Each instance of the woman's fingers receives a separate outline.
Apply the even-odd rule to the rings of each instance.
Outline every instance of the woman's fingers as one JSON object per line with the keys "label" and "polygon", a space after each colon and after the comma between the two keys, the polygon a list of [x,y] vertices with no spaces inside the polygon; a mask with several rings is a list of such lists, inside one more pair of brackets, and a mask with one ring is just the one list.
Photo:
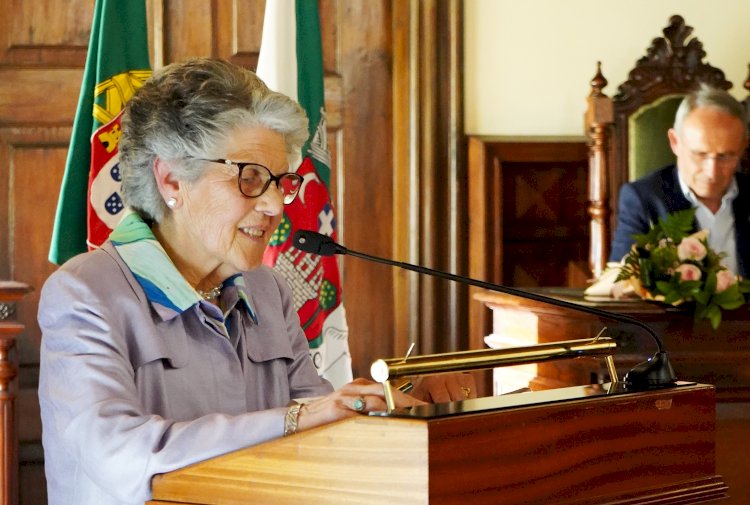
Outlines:
{"label": "woman's fingers", "polygon": [[[364,379],[358,379],[342,387],[333,393],[307,403],[300,414],[299,423],[299,431],[360,414],[366,414],[370,412],[381,412],[387,410],[383,385]],[[396,408],[410,407],[426,403],[393,388],[392,392]]]}
{"label": "woman's fingers", "polygon": [[475,381],[473,375],[466,373],[447,373],[420,377],[416,380],[413,395],[418,398],[428,400],[434,403],[443,403],[453,401],[459,401],[477,397]]}
{"label": "woman's fingers", "polygon": [[469,373],[461,374],[463,382],[463,384],[461,388],[464,395],[467,399],[473,398],[477,398],[477,390],[476,383],[475,379],[473,375]]}
{"label": "woman's fingers", "polygon": [[351,409],[357,412],[365,412],[367,409],[367,400],[365,396],[358,396],[354,399]]}

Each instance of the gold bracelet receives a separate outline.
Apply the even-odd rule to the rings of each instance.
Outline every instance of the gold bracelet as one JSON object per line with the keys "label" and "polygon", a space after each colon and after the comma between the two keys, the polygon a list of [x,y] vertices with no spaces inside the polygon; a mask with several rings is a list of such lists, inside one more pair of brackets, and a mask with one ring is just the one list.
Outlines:
{"label": "gold bracelet", "polygon": [[297,432],[300,413],[301,409],[303,405],[298,403],[294,403],[287,411],[284,420],[284,436],[292,435]]}

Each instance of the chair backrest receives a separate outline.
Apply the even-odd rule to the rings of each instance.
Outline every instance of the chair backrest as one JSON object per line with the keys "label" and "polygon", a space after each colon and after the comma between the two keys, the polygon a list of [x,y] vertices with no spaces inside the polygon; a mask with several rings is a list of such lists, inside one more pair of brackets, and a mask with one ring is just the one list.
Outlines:
{"label": "chair backrest", "polygon": [[[702,43],[695,37],[690,38],[693,29],[678,15],[673,15],[663,30],[664,36],[653,39],[646,53],[629,73],[628,79],[619,86],[617,94],[610,99],[602,90],[607,84],[599,63],[591,87],[585,119],[585,128],[589,141],[589,196],[588,213],[591,219],[590,230],[591,239],[589,261],[593,276],[597,277],[603,272],[608,258],[616,217],[619,186],[675,161],[667,137],[667,130],[672,126],[676,110],[684,95],[696,89],[702,84],[726,90],[732,87],[732,83],[726,80],[723,71],[704,62],[705,53]],[[750,77],[744,87],[750,90]]]}
{"label": "chair backrest", "polygon": [[646,175],[656,169],[674,162],[675,157],[668,143],[667,132],[673,125],[677,109],[685,94],[670,94],[659,98],[635,111],[628,119],[628,157],[627,180],[634,180]]}

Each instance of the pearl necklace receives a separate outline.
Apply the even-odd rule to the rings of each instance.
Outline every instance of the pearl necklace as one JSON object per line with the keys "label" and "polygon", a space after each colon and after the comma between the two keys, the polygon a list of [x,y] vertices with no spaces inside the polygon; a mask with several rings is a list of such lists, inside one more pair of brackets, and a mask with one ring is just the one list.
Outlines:
{"label": "pearl necklace", "polygon": [[207,291],[204,291],[196,289],[197,292],[202,299],[209,301],[218,298],[221,293],[222,285],[219,285]]}

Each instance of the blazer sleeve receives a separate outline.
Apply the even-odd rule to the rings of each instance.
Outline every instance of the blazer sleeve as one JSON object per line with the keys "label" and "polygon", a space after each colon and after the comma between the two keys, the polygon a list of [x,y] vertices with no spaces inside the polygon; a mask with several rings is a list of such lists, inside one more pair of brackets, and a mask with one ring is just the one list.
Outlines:
{"label": "blazer sleeve", "polygon": [[619,198],[617,224],[610,254],[610,261],[620,261],[630,250],[634,242],[633,235],[646,233],[650,227],[650,222],[649,213],[646,205],[633,184],[625,184],[620,188]]}

